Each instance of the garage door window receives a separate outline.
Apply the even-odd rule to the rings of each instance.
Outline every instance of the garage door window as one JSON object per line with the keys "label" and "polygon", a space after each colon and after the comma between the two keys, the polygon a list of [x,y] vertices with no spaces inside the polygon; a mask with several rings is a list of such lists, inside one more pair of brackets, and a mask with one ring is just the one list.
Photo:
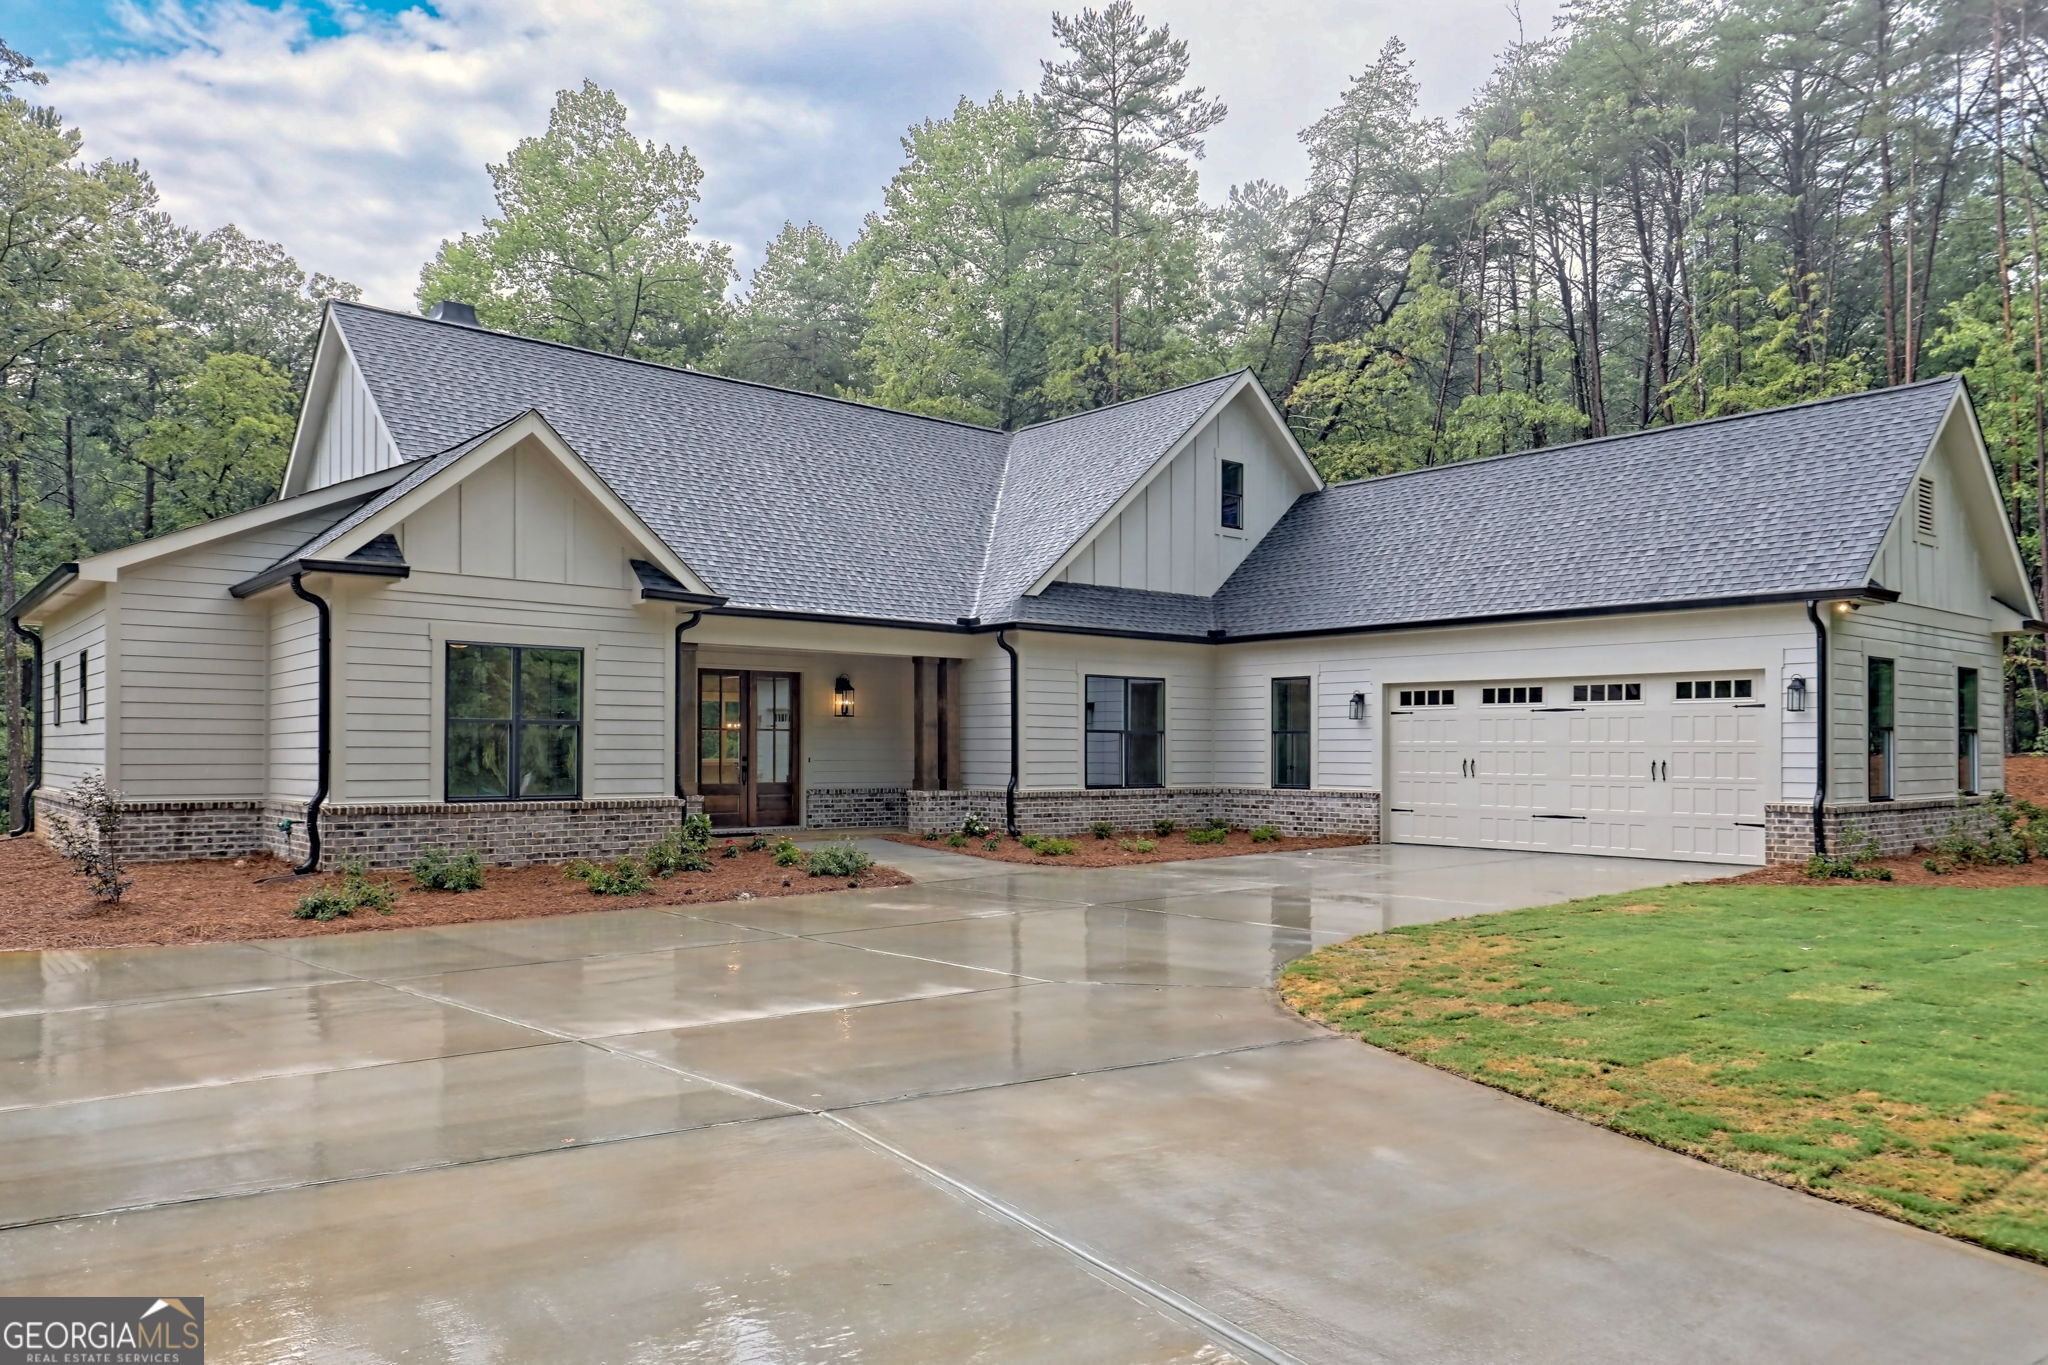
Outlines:
{"label": "garage door window", "polygon": [[1544,701],[1544,687],[1515,686],[1517,687],[1482,688],[1482,705],[1507,705],[1540,704]]}
{"label": "garage door window", "polygon": [[1417,689],[1399,691],[1397,704],[1402,707],[1456,706],[1456,696],[1455,689]]}
{"label": "garage door window", "polygon": [[1979,750],[1979,674],[1977,669],[1958,669],[1958,788],[1961,793],[1974,794],[1978,792],[1980,775]]}
{"label": "garage door window", "polygon": [[1892,660],[1873,658],[1869,661],[1867,699],[1868,774],[1868,799],[1873,800],[1891,800],[1894,794],[1895,746],[1894,730],[1895,710],[1895,665]]}
{"label": "garage door window", "polygon": [[1680,680],[1676,685],[1675,698],[1680,701],[1703,701],[1733,699],[1746,700],[1751,698],[1753,693],[1752,679],[1721,679]]}
{"label": "garage door window", "polygon": [[1306,677],[1273,678],[1271,688],[1272,786],[1278,789],[1307,789],[1310,785],[1310,680]]}
{"label": "garage door window", "polygon": [[1091,788],[1161,787],[1163,778],[1163,680],[1089,675],[1085,680],[1085,713],[1086,785]]}
{"label": "garage door window", "polygon": [[1642,684],[1638,682],[1614,682],[1575,684],[1573,688],[1573,700],[1577,702],[1639,702],[1642,698]]}

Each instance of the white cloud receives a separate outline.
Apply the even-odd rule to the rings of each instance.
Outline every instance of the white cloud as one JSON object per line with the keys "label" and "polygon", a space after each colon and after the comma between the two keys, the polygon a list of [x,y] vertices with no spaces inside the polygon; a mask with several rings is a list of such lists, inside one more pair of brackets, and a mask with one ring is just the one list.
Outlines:
{"label": "white cloud", "polygon": [[[340,6],[338,35],[314,37],[303,11],[240,0],[128,0],[120,15],[133,45],[53,67],[45,96],[86,132],[91,153],[140,159],[178,218],[202,229],[227,221],[285,244],[306,266],[357,281],[375,302],[406,306],[420,266],[441,240],[474,226],[491,205],[483,164],[542,127],[555,91],[589,77],[620,92],[641,135],[689,146],[706,166],[703,225],[749,263],[784,218],[813,219],[849,236],[901,158],[897,138],[912,121],[944,114],[960,95],[1036,86],[1039,58],[1053,56],[1049,3],[954,4],[944,0],[880,0],[866,4],[696,0],[686,7],[658,0],[455,0],[388,19]],[[1208,197],[1253,176],[1297,181],[1303,164],[1294,136],[1397,31],[1410,44],[1431,112],[1453,112],[1485,76],[1513,24],[1501,0],[1445,0],[1423,11],[1386,0],[1297,0],[1255,8],[1219,0],[1181,0],[1140,6],[1191,43],[1197,80],[1231,105],[1231,119],[1212,136],[1203,174]]]}

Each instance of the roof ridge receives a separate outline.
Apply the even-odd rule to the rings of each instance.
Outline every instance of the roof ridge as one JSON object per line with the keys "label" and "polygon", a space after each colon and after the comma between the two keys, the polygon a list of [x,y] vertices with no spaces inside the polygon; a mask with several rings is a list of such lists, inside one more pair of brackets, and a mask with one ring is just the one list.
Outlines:
{"label": "roof ridge", "polygon": [[1092,416],[1124,406],[1149,401],[1249,373],[1251,367],[1241,367],[1235,370],[1175,386],[1171,388],[1044,420],[1018,428],[1008,434],[1013,436],[1082,417]]}
{"label": "roof ridge", "polygon": [[1324,491],[1329,493],[1393,480],[1491,464],[1533,456],[1553,454],[1576,449],[1808,409],[1831,404],[1880,397],[1912,389],[1964,382],[1960,372],[1767,408],[1758,409],[1567,442],[1557,445],[1536,447],[1468,460],[1456,461],[1329,483]]}
{"label": "roof ridge", "polygon": [[619,355],[549,339],[444,320],[376,305],[342,300],[329,300],[330,307],[355,309],[409,321],[459,329],[467,333],[499,337],[598,358],[688,376],[937,423],[1005,437],[1014,434],[995,427],[905,410],[845,397],[817,393],[728,376],[685,365],[680,366],[636,357]]}

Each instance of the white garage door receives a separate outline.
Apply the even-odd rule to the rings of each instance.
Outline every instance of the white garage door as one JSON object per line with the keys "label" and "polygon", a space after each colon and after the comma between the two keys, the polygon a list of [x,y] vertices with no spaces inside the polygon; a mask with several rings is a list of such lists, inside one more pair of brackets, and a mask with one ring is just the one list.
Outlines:
{"label": "white garage door", "polygon": [[1710,861],[1763,861],[1763,717],[1768,714],[1760,674],[1526,680],[1500,684],[1427,684],[1389,688],[1385,697],[1389,722],[1388,840]]}

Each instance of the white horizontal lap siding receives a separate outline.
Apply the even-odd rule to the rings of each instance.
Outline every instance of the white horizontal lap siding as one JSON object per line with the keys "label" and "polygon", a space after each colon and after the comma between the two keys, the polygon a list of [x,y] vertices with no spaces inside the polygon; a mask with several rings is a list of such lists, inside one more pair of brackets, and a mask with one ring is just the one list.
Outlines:
{"label": "white horizontal lap siding", "polygon": [[268,795],[277,800],[309,800],[317,787],[319,650],[318,616],[312,606],[292,595],[279,599],[271,609],[269,636],[268,763]]}
{"label": "white horizontal lap siding", "polygon": [[1829,799],[1852,802],[1868,799],[1867,691],[1870,659],[1891,659],[1895,666],[1894,744],[1896,759],[1894,798],[1902,800],[1938,798],[1957,794],[1957,670],[1974,667],[1979,673],[1980,780],[1983,791],[2003,789],[2004,699],[2002,661],[1988,627],[1973,630],[1967,618],[1902,604],[1868,607],[1838,616],[1833,626],[1835,695],[1830,712],[1834,757]]}
{"label": "white horizontal lap siding", "polygon": [[1213,782],[1212,743],[1215,727],[1213,657],[1207,646],[1118,640],[1100,637],[1029,633],[1019,643],[1024,662],[1024,757],[1021,787],[1037,790],[1065,790],[1085,786],[1085,677],[1092,675],[1161,679],[1165,688],[1165,784],[1174,787],[1203,786]]}
{"label": "white horizontal lap siding", "polygon": [[[45,784],[53,788],[69,788],[87,774],[106,769],[106,608],[104,600],[83,606],[43,627],[43,675],[39,682],[43,723],[43,768]],[[84,684],[86,721],[79,722],[80,686],[79,663],[81,651],[86,654]],[[58,670],[61,666],[62,691],[57,692]]]}
{"label": "white horizontal lap siding", "polygon": [[1782,650],[1778,697],[1781,703],[1785,689],[1795,676],[1806,680],[1807,709],[1797,713],[1780,709],[1780,791],[1785,801],[1811,801],[1813,792],[1819,716],[1818,689],[1815,645],[1810,637],[1800,644],[1788,645]]}
{"label": "white horizontal lap siding", "polygon": [[[698,649],[698,670],[728,669],[791,673],[798,675],[800,779],[805,789],[908,788],[913,778],[914,685],[911,659],[900,657],[707,647]],[[855,690],[855,714],[843,717],[834,714],[834,685],[843,674]]]}
{"label": "white horizontal lap siding", "polygon": [[958,678],[960,690],[959,698],[961,777],[963,785],[970,788],[1005,786],[1009,778],[1009,659],[990,637],[980,637],[976,653],[961,661]]}
{"label": "white horizontal lap siding", "polygon": [[[1373,661],[1351,637],[1226,646],[1218,666],[1215,779],[1219,785],[1266,787],[1272,782],[1271,736],[1273,680],[1285,677],[1308,677],[1311,681],[1312,719],[1310,784],[1317,789],[1378,790],[1377,710]],[[1363,723],[1349,719],[1349,701],[1353,692],[1364,692],[1369,700],[1367,719]]]}
{"label": "white horizontal lap siding", "polygon": [[229,596],[229,587],[276,562],[335,519],[336,511],[328,509],[263,527],[124,570],[117,585],[119,650],[115,666],[119,716],[118,784],[126,795],[142,800],[259,799],[268,792],[272,599],[241,601]]}

